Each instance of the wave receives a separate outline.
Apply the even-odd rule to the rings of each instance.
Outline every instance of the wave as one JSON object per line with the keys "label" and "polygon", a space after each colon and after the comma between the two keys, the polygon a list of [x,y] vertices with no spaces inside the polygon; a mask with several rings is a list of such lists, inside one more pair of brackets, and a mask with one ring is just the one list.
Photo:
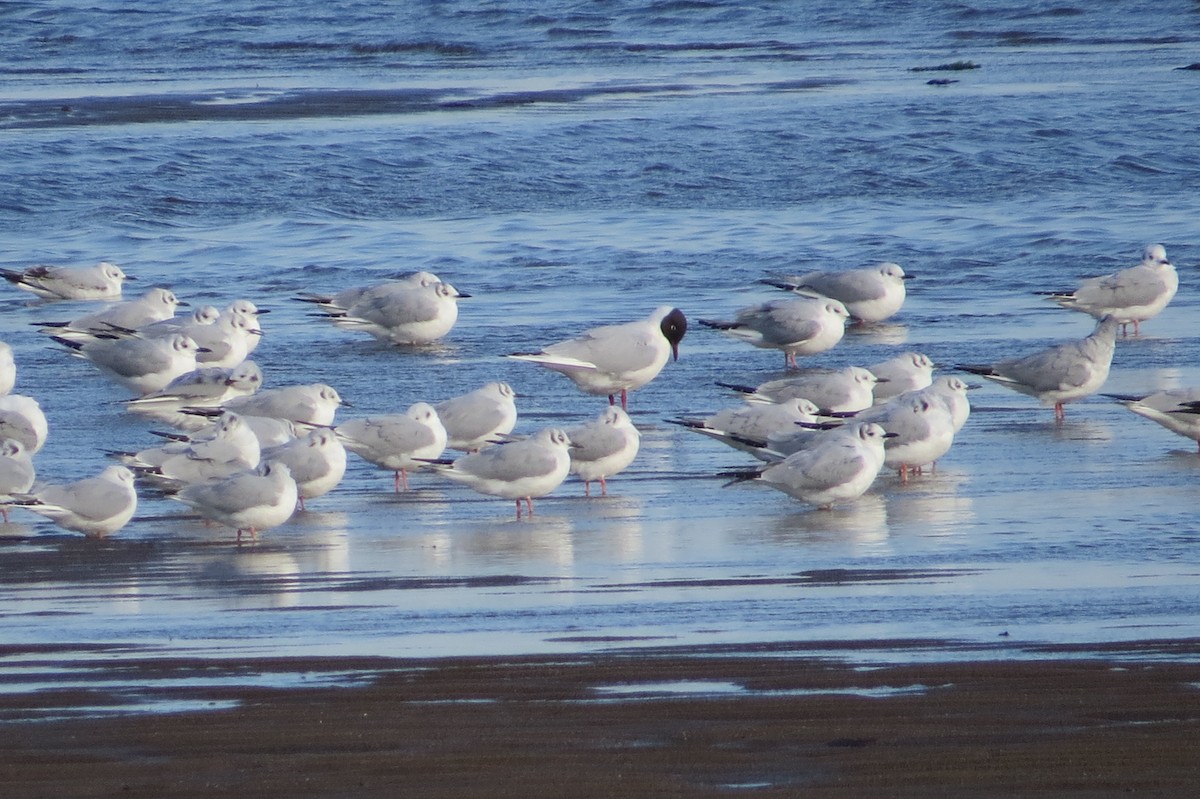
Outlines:
{"label": "wave", "polygon": [[[473,110],[543,104],[567,104],[604,98],[707,91],[710,87],[681,83],[645,84],[630,83],[483,94],[468,88],[410,89],[324,89],[212,91],[204,92],[0,101],[0,130],[88,126],[215,121],[263,121],[305,118],[331,118],[389,114],[416,114],[436,111]],[[806,80],[760,84],[761,91],[815,90],[839,84],[837,80]]]}

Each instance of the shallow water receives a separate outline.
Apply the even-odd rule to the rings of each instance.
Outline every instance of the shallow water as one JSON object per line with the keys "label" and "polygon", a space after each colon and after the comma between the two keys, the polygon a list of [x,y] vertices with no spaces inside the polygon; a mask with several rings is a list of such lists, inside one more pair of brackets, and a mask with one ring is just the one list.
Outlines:
{"label": "shallow water", "polygon": [[[604,407],[559,376],[498,357],[673,302],[692,318],[719,317],[772,294],[756,281],[774,272],[897,261],[917,276],[894,323],[851,334],[813,365],[869,364],[911,348],[944,365],[991,360],[1090,332],[1091,319],[1054,308],[1031,294],[1134,263],[1146,242],[1162,242],[1182,275],[1177,299],[1136,338],[1120,341],[1106,391],[1131,394],[1196,384],[1197,73],[1174,69],[1195,60],[1200,18],[1193,3],[1122,4],[1120,9],[996,3],[791,6],[704,3],[510,4],[448,3],[405,13],[345,1],[229,10],[226,4],[158,4],[154,12],[130,12],[118,4],[5,4],[0,21],[17,42],[0,53],[0,222],[6,239],[0,267],[113,260],[146,284],[166,283],[192,304],[246,297],[272,309],[257,358],[272,385],[327,381],[355,404],[342,417],[395,410],[505,379],[521,392],[519,432],[582,422]],[[136,520],[109,541],[83,541],[20,512],[0,532],[0,646],[121,644],[102,658],[179,653],[221,656],[366,654],[392,656],[583,651],[617,646],[927,638],[943,654],[980,644],[1015,654],[1035,645],[1199,636],[1195,446],[1099,397],[1070,407],[1061,425],[1033,400],[990,385],[974,393],[975,413],[938,470],[903,485],[888,474],[859,503],[823,513],[753,485],[722,488],[716,472],[748,464],[740,454],[663,422],[732,404],[713,381],[757,382],[780,374],[781,358],[692,325],[680,360],[630,400],[643,451],[604,499],[586,499],[574,480],[538,504],[534,519],[515,521],[511,504],[421,475],[407,494],[392,494],[390,477],[354,459],[343,486],[249,547],[146,493]],[[42,478],[67,481],[100,470],[106,450],[149,446],[148,427],[113,404],[128,395],[44,340],[28,323],[83,313],[83,304],[43,304],[5,287],[0,333],[18,351],[18,391],[38,398],[51,421],[51,439],[36,461]],[[445,343],[416,350],[393,349],[315,321],[295,293],[342,288],[411,269],[431,269],[472,295]],[[910,72],[964,59],[982,68],[958,72]]]}

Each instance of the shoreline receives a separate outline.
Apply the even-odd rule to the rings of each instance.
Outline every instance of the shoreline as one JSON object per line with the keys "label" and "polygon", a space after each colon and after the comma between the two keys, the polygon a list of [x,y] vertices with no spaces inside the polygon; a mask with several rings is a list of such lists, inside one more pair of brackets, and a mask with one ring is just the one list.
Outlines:
{"label": "shoreline", "polygon": [[[622,650],[557,656],[412,658],[273,658],[245,661],[150,657],[119,662],[114,670],[165,699],[192,702],[203,711],[93,715],[0,723],[5,796],[187,796],[191,795],[392,796],[402,790],[421,797],[700,796],[748,793],[757,796],[839,796],[1190,795],[1200,788],[1200,640],[1047,647],[1034,659],[1010,659],[981,652],[973,659],[873,663],[812,655],[812,644]],[[34,706],[80,707],[102,705],[105,688],[68,680],[58,687],[44,691],[0,694],[0,711],[7,720]],[[253,674],[366,675],[370,680],[283,687],[252,685]],[[844,649],[881,650],[880,642],[863,642]]]}

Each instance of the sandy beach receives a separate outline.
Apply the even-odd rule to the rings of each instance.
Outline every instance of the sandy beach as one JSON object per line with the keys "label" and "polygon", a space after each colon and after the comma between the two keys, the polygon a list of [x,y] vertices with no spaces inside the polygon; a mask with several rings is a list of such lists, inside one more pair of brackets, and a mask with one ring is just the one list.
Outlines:
{"label": "sandy beach", "polygon": [[[0,725],[4,795],[11,797],[362,796],[483,797],[631,796],[1187,796],[1200,788],[1198,696],[1200,642],[1148,642],[1139,649],[1048,652],[1034,661],[979,660],[866,667],[798,655],[782,644],[749,651],[695,648],[556,657],[267,661],[226,665],[228,670],[352,671],[378,675],[361,687],[209,690],[208,702],[236,702],[234,707],[186,713],[103,716]],[[97,692],[67,690],[3,697],[2,713],[9,719],[37,706],[103,701]],[[129,662],[125,667],[153,680],[222,668],[213,662],[178,659]],[[195,687],[168,691],[196,700]]]}

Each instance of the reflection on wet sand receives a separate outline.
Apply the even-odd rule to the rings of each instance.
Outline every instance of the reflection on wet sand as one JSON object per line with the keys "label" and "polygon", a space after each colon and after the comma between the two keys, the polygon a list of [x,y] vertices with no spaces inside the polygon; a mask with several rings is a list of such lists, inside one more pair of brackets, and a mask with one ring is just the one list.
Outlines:
{"label": "reflection on wet sand", "polygon": [[970,483],[970,477],[965,471],[943,468],[935,473],[923,475],[910,481],[906,486],[889,494],[887,504],[887,519],[894,535],[929,535],[936,536],[960,534],[975,521],[974,503],[966,491]]}
{"label": "reflection on wet sand", "polygon": [[884,498],[877,493],[868,492],[853,503],[837,506],[830,510],[806,508],[777,518],[769,530],[771,543],[792,546],[806,546],[824,541],[835,540],[851,544],[856,548],[872,548],[887,540],[889,534],[887,508]]}
{"label": "reflection on wet sand", "polygon": [[846,332],[847,337],[853,337],[853,344],[857,345],[862,344],[883,345],[897,347],[906,344],[909,338],[909,330],[907,325],[882,322],[869,324],[852,324],[847,327]]}

